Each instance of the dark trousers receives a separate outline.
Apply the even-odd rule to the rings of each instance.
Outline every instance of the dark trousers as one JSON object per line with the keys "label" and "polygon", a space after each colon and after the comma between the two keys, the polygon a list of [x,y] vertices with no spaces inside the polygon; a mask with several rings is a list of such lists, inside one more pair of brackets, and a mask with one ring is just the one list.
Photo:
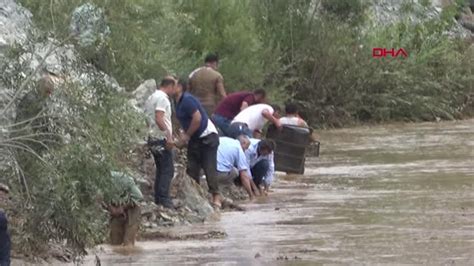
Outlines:
{"label": "dark trousers", "polygon": [[172,179],[174,175],[174,171],[173,156],[172,151],[165,149],[164,146],[165,140],[149,140],[148,142],[152,153],[154,158],[156,169],[156,174],[154,186],[155,198],[155,203],[159,204],[166,205],[172,204],[169,194],[170,187]]}
{"label": "dark trousers", "polygon": [[192,178],[199,184],[200,182],[200,170],[203,169],[205,174],[209,189],[209,193],[215,194],[219,193],[219,189],[217,175],[217,150],[219,143],[219,136],[214,133],[209,135],[202,138],[195,139],[191,139],[188,144],[187,155],[187,174]]}
{"label": "dark trousers", "polygon": [[263,179],[267,173],[269,169],[269,161],[265,159],[263,159],[254,165],[251,169],[252,179],[256,186],[258,186],[261,184],[262,184]]}
{"label": "dark trousers", "polygon": [[10,255],[11,245],[10,238],[7,228],[8,230],[8,224],[6,216],[4,212],[0,210],[0,266],[9,266],[10,264]]}

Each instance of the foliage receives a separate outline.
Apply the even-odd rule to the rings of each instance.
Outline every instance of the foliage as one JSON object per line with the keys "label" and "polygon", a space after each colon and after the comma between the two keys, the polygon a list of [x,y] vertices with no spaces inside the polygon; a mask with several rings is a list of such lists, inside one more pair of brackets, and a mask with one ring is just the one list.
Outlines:
{"label": "foliage", "polygon": [[[282,83],[287,93],[303,107],[303,114],[313,126],[343,126],[356,121],[372,121],[381,122],[393,120],[408,120],[408,121],[461,118],[472,111],[473,76],[472,51],[467,43],[447,34],[453,25],[453,8],[448,8],[442,12],[440,18],[430,18],[423,14],[416,14],[421,20],[420,24],[402,20],[396,24],[387,26],[371,25],[370,21],[361,25],[348,19],[334,19],[334,14],[349,18],[364,18],[358,7],[357,1],[346,2],[347,1],[322,1],[322,12],[313,2],[297,1],[295,5],[279,1],[259,1],[257,7],[257,16],[262,17],[259,24],[270,39],[277,42],[272,44],[282,53],[280,63],[284,67],[273,77]],[[403,48],[409,53],[409,58],[395,58],[377,59],[372,57],[372,47]],[[354,15],[347,14],[354,11]]]}
{"label": "foliage", "polygon": [[[264,49],[263,42],[256,29],[255,20],[248,11],[251,9],[251,1],[247,0],[237,1],[202,0],[198,1],[182,1],[177,6],[177,10],[185,18],[180,26],[180,30],[184,33],[182,38],[180,44],[188,50],[188,56],[190,56],[195,64],[189,67],[196,67],[203,63],[203,59],[208,52],[217,52],[220,56],[220,70],[225,78],[225,83],[227,91],[233,91],[245,89],[252,89],[262,84],[265,72],[263,65],[263,56],[270,51]],[[192,71],[192,68],[188,68],[186,72]]]}
{"label": "foliage", "polygon": [[[221,1],[211,0],[189,1],[103,0],[93,0],[95,4],[104,9],[111,32],[105,51],[98,54],[88,49],[82,49],[82,55],[101,69],[115,77],[119,82],[130,90],[136,88],[140,82],[150,78],[159,78],[169,72],[181,75],[189,73],[196,67],[202,64],[204,56],[209,52],[218,52],[221,57],[221,71],[225,77],[225,81],[229,91],[250,88],[260,85],[264,75],[263,62],[260,55],[266,52],[255,28],[252,16],[248,13],[250,1]],[[50,31],[53,27],[53,34],[61,39],[69,35],[68,28],[74,8],[89,1],[83,0],[51,0],[49,5],[33,0],[20,0],[24,5],[34,12],[34,20],[42,29]]]}
{"label": "foliage", "polygon": [[[41,118],[46,118],[47,123],[42,123],[35,127],[30,123],[11,131],[9,138],[0,140],[0,148],[16,139],[22,145],[32,149],[22,152],[14,147],[6,146],[15,153],[15,164],[11,165],[11,169],[3,174],[12,189],[15,209],[11,210],[13,218],[12,227],[15,246],[25,253],[40,253],[48,248],[50,241],[64,244],[80,254],[88,247],[103,241],[106,230],[107,216],[97,199],[101,198],[109,199],[118,194],[121,189],[112,177],[110,171],[123,169],[122,161],[126,158],[127,153],[141,135],[144,127],[142,118],[128,102],[127,98],[109,86],[101,74],[83,66],[80,61],[64,70],[65,78],[58,82],[41,115],[33,118],[33,122]],[[9,87],[18,87],[31,73],[19,65],[24,51],[19,51],[16,58],[10,58],[8,68],[14,71],[3,71],[2,83]],[[88,76],[91,82],[85,87],[66,76],[75,71]],[[47,141],[40,132],[48,132],[48,138],[55,141]],[[37,149],[34,143],[42,143],[42,149]],[[25,164],[25,158],[30,160]],[[31,88],[27,93],[32,94]]]}

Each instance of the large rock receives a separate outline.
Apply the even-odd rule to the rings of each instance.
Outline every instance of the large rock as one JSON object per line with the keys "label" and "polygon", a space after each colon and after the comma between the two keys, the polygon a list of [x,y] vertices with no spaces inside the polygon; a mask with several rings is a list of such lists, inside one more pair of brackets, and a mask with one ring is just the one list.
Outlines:
{"label": "large rock", "polygon": [[30,27],[32,14],[27,10],[17,5],[15,1],[11,0],[0,0],[0,57],[4,49],[9,47],[13,44],[17,42],[22,43],[26,42],[28,30]]}
{"label": "large rock", "polygon": [[87,3],[77,7],[73,12],[70,25],[70,31],[75,37],[79,46],[84,47],[93,47],[99,50],[105,43],[107,38],[110,34],[110,29],[106,23],[104,12],[102,9],[90,3]]}
{"label": "large rock", "polygon": [[[21,45],[26,43],[28,34],[31,30],[31,13],[27,10],[16,4],[16,2],[12,0],[0,0],[0,66],[6,63],[6,53],[11,46],[15,44]],[[5,110],[6,105],[11,101],[14,90],[2,82],[4,81],[3,76],[0,80],[0,142],[9,135],[6,125],[10,124],[13,120],[15,116],[15,105]],[[0,146],[0,174],[1,176],[6,169],[11,169],[14,165],[13,156],[11,151]],[[5,68],[2,67],[2,73]]]}
{"label": "large rock", "polygon": [[[48,84],[50,95],[46,102],[47,110],[44,114],[64,115],[71,115],[70,110],[64,100],[65,96],[61,89],[67,86],[82,91],[82,100],[94,104],[98,91],[103,89],[119,92],[125,91],[115,79],[100,71],[91,64],[84,64],[74,46],[69,44],[64,44],[52,38],[44,38],[44,34],[35,28],[31,21],[32,16],[30,12],[12,0],[0,0],[0,131],[0,143],[11,135],[9,124],[13,124],[17,116],[17,107],[20,102],[28,94],[34,94],[36,90],[44,84]],[[4,172],[17,168],[15,159],[13,158],[12,151],[0,146],[0,178],[7,176]],[[31,82],[23,84],[26,78],[31,76]],[[100,33],[98,38],[105,36],[107,31]],[[67,140],[69,135],[65,134],[63,139]],[[8,53],[14,47],[19,49],[13,49],[14,53]]]}
{"label": "large rock", "polygon": [[136,88],[132,93],[133,97],[132,101],[135,106],[143,110],[145,102],[150,95],[156,90],[157,86],[156,82],[154,79],[150,79],[145,81]]}
{"label": "large rock", "polygon": [[[388,25],[396,23],[400,21],[407,20],[413,23],[420,23],[426,20],[437,18],[440,16],[442,9],[451,4],[452,0],[433,0],[426,5],[422,5],[421,1],[413,0],[415,1],[397,0],[372,0],[371,11],[371,15],[374,21],[374,25]],[[472,32],[463,27],[463,21],[457,21],[449,31],[447,34],[460,37],[467,38],[472,36]],[[455,21],[454,16],[452,21]]]}
{"label": "large rock", "polygon": [[188,207],[196,213],[201,217],[205,218],[211,215],[214,211],[209,202],[208,195],[207,191],[206,191],[186,174],[184,168],[178,168],[178,174],[173,181],[173,185],[177,190],[176,197],[183,202],[183,205]]}

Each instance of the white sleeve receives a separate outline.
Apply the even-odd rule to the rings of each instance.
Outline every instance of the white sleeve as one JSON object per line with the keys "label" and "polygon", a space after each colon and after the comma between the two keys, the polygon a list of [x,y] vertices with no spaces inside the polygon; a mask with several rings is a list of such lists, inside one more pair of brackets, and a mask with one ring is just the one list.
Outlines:
{"label": "white sleeve", "polygon": [[154,107],[155,109],[155,111],[161,111],[166,112],[166,108],[169,103],[165,98],[159,97],[161,98],[158,98],[156,102]]}
{"label": "white sleeve", "polygon": [[269,168],[266,175],[265,174],[264,181],[267,186],[268,186],[273,182],[275,170],[274,167],[274,154],[273,152],[269,155],[268,156],[269,164]]}

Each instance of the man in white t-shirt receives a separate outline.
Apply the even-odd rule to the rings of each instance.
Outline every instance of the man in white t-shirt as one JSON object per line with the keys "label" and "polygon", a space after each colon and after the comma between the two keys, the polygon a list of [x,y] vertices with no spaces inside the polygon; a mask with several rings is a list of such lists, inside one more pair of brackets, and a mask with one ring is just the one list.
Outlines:
{"label": "man in white t-shirt", "polygon": [[230,137],[235,138],[240,135],[244,134],[251,138],[259,136],[266,122],[269,121],[274,124],[277,128],[281,129],[282,126],[279,120],[279,107],[275,105],[271,106],[270,105],[261,103],[250,106],[240,112],[233,120],[229,128],[228,132]]}
{"label": "man in white t-shirt", "polygon": [[174,168],[172,150],[174,145],[172,137],[171,106],[170,97],[176,93],[176,80],[172,77],[165,77],[161,82],[159,87],[153,94],[149,96],[145,103],[145,112],[147,117],[148,133],[148,144],[154,158],[156,167],[156,175],[154,187],[155,197],[155,203],[168,208],[174,209],[169,193],[171,182],[174,175]]}

